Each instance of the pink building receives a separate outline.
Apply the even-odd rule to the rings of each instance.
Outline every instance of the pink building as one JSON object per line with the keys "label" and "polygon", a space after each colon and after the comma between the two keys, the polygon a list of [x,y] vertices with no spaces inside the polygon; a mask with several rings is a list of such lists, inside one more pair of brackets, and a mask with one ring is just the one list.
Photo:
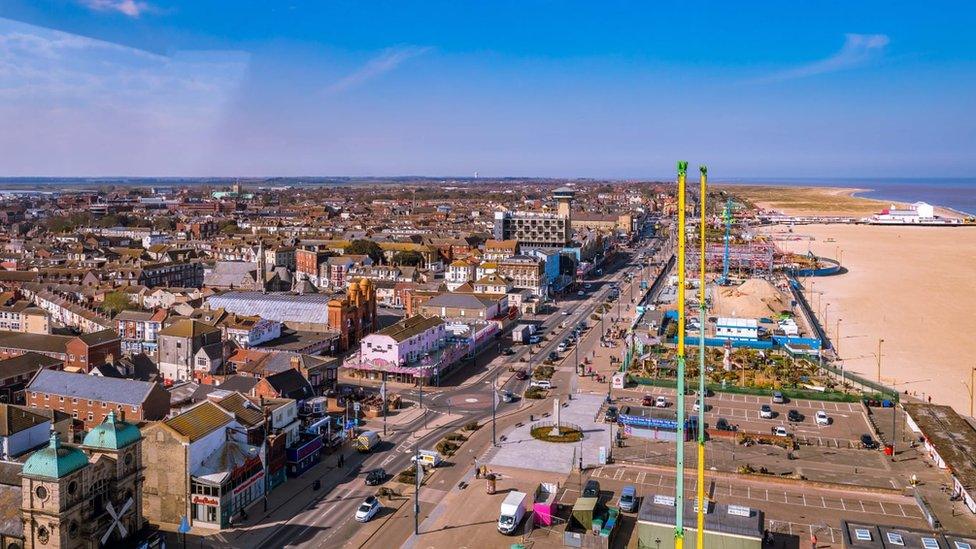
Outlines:
{"label": "pink building", "polygon": [[385,376],[390,382],[417,383],[420,378],[426,384],[438,384],[440,376],[460,362],[467,353],[467,346],[450,340],[446,324],[440,317],[417,315],[405,319],[378,332],[365,336],[360,343],[360,352],[346,360],[343,366],[355,375],[370,379],[381,379]]}

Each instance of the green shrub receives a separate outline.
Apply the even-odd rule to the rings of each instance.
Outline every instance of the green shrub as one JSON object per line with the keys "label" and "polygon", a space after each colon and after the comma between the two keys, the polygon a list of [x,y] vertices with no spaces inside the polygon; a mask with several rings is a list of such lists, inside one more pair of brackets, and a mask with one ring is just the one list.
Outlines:
{"label": "green shrub", "polygon": [[441,441],[436,444],[435,449],[442,455],[446,457],[447,456],[453,455],[456,450],[460,447],[460,444],[445,439]]}
{"label": "green shrub", "polygon": [[467,431],[476,431],[480,426],[479,422],[477,421],[470,421],[463,426],[463,429]]}
{"label": "green shrub", "polygon": [[541,399],[545,397],[546,391],[538,387],[529,387],[524,394],[524,398],[531,399]]}

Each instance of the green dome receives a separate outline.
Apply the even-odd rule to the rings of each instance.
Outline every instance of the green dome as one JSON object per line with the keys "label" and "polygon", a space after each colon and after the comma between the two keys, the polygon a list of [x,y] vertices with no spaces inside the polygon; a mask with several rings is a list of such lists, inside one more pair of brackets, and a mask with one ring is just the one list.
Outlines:
{"label": "green dome", "polygon": [[62,447],[58,432],[52,432],[49,446],[35,452],[25,461],[22,471],[22,475],[58,479],[82,468],[88,465],[88,459],[84,452],[76,448]]}
{"label": "green dome", "polygon": [[141,438],[141,434],[139,430],[135,425],[121,421],[116,420],[115,412],[111,411],[107,416],[104,422],[93,429],[84,437],[83,444],[85,446],[95,448],[117,450],[129,445],[137,441]]}

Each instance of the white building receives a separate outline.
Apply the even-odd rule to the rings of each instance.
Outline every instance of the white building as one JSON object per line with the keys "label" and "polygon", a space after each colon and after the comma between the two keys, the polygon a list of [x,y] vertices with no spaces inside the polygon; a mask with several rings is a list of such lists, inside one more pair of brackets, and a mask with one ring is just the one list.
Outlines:
{"label": "white building", "polygon": [[756,319],[736,318],[723,317],[717,319],[715,337],[720,339],[737,340],[758,340],[758,324]]}

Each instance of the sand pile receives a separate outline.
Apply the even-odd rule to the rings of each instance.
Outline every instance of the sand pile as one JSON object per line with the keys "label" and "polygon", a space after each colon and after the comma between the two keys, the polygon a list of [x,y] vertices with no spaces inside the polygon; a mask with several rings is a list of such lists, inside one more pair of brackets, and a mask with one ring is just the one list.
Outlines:
{"label": "sand pile", "polygon": [[722,287],[716,287],[713,296],[713,302],[710,314],[714,316],[725,317],[754,318],[770,317],[790,308],[790,300],[785,296],[774,286],[766,280],[753,278],[738,286]]}

